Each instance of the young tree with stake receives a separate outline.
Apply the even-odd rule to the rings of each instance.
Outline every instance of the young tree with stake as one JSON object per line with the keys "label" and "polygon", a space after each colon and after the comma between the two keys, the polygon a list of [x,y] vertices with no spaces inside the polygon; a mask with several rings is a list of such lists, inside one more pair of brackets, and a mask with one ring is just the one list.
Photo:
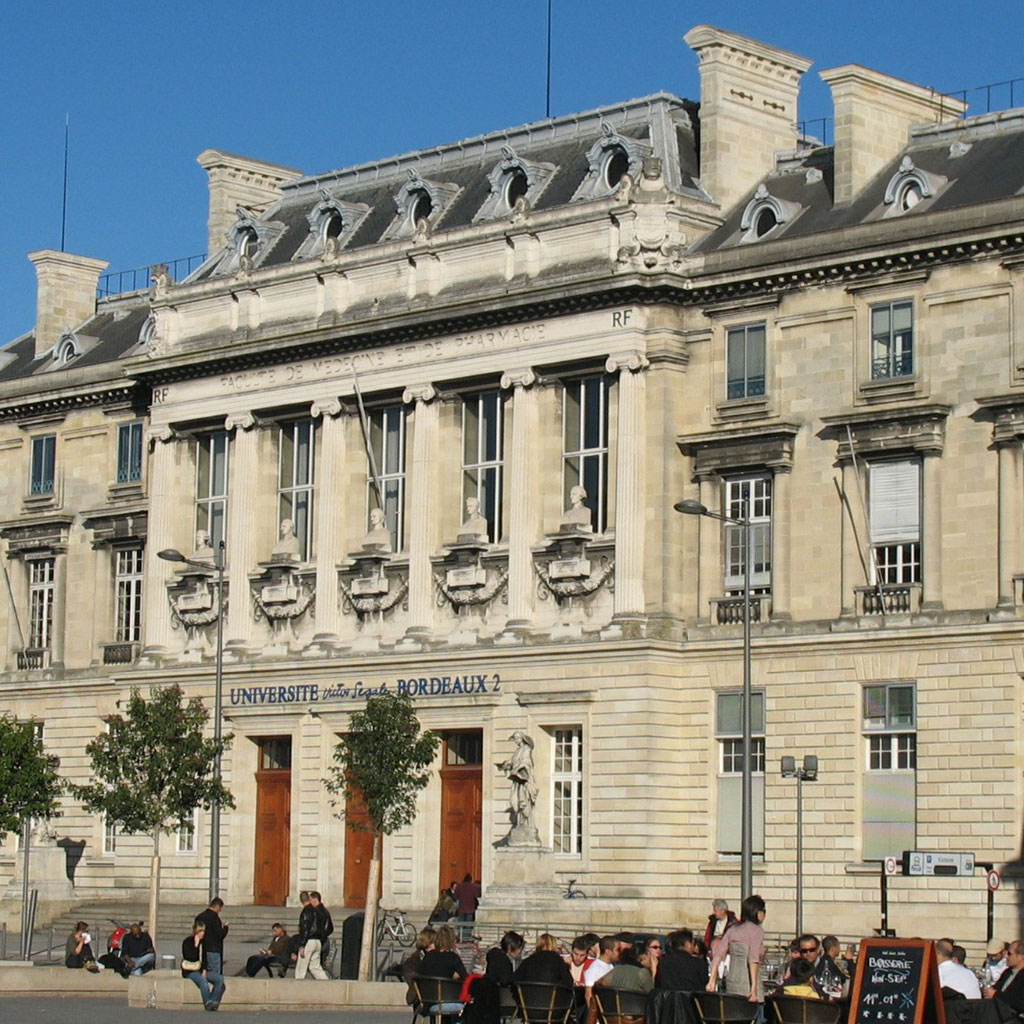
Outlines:
{"label": "young tree with stake", "polygon": [[365,906],[364,926],[359,966],[359,980],[371,980],[371,955],[377,910],[382,838],[411,823],[415,816],[417,795],[427,784],[439,737],[428,731],[422,732],[409,695],[386,694],[368,699],[365,709],[352,715],[349,731],[339,739],[325,785],[332,794],[361,800],[366,807],[369,826],[352,822],[351,827],[371,831],[373,842]]}
{"label": "young tree with stake", "polygon": [[0,716],[0,839],[8,832],[22,833],[24,824],[31,818],[46,819],[57,816],[59,798],[64,786],[57,772],[58,759],[46,754],[34,720],[19,721],[7,714]]}
{"label": "young tree with stake", "polygon": [[229,736],[219,742],[204,735],[208,712],[199,698],[187,700],[180,686],[152,687],[148,702],[133,688],[125,713],[107,717],[107,731],[96,736],[85,748],[91,759],[94,782],[70,787],[89,812],[102,812],[126,834],[147,833],[153,840],[149,908],[149,932],[156,941],[160,866],[159,837],[192,822],[196,807],[209,808],[215,800],[223,807],[234,807],[233,799],[214,770],[217,754],[222,754]]}

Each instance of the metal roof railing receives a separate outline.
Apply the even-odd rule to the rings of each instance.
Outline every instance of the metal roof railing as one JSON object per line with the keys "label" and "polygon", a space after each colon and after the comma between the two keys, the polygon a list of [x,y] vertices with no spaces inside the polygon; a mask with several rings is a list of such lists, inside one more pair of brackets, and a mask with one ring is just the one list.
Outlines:
{"label": "metal roof railing", "polygon": [[[97,287],[97,298],[104,298],[146,289],[150,286],[153,269],[161,264],[152,264],[127,270],[110,272],[102,275],[99,279]],[[208,254],[202,253],[169,261],[166,265],[173,281],[182,280],[205,262]]]}

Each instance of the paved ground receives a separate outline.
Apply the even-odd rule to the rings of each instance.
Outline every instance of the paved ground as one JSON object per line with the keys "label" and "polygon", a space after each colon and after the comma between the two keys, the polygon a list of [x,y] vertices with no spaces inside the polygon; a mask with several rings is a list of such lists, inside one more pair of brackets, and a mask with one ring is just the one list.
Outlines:
{"label": "paved ground", "polygon": [[[210,1021],[213,1015],[200,1009],[169,1010],[130,1008],[126,1001],[89,998],[8,998],[0,994],[0,1019],[6,1024],[139,1024],[140,1018],[144,1024],[197,1024]],[[320,1011],[302,1010],[300,1024],[409,1024],[409,1011],[369,1011],[347,1010]],[[235,1024],[252,1020],[267,1021],[291,1017],[286,1011],[276,1010],[263,1012],[233,1011],[221,1010],[220,1014]]]}

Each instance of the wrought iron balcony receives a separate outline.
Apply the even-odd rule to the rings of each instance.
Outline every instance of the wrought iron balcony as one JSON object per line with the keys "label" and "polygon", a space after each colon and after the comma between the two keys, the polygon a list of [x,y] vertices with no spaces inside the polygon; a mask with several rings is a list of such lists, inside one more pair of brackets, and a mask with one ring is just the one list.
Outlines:
{"label": "wrought iron balcony", "polygon": [[913,362],[912,349],[901,353],[893,353],[875,358],[872,362],[872,380],[884,380],[908,377],[913,376]]}

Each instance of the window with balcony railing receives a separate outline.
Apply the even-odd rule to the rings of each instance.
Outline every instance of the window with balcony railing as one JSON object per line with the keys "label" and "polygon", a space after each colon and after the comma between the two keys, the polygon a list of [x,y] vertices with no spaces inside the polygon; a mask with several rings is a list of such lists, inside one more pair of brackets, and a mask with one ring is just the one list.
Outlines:
{"label": "window with balcony railing", "polygon": [[728,329],[726,342],[727,352],[727,400],[735,400],[763,397],[766,393],[766,328],[764,323],[758,323]]}
{"label": "window with balcony railing", "polygon": [[119,425],[118,430],[117,459],[117,483],[122,484],[141,482],[142,469],[143,425],[140,420]]}
{"label": "window with balcony railing", "polygon": [[50,495],[54,493],[56,434],[48,434],[34,437],[31,444],[31,462],[30,491],[31,495]]}
{"label": "window with balcony railing", "polygon": [[914,372],[913,349],[913,304],[909,301],[896,301],[874,306],[871,310],[871,379],[878,381],[912,376]]}

